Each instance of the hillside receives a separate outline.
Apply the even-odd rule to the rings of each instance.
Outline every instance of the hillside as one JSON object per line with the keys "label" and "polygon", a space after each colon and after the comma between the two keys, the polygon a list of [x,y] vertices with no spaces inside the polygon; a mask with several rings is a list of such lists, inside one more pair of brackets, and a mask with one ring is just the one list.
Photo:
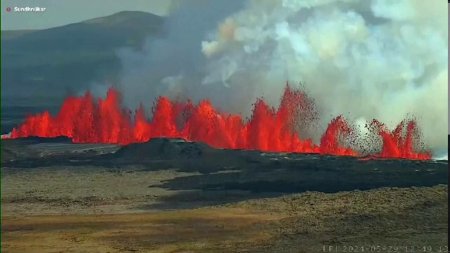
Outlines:
{"label": "hillside", "polygon": [[118,48],[127,47],[140,48],[147,37],[162,35],[163,18],[149,13],[132,11],[124,11],[112,15],[54,28],[42,30],[12,31],[2,31],[2,98],[28,98],[32,93],[33,97],[54,98],[58,98],[69,91],[85,87],[92,81],[105,81],[113,82],[117,79],[117,75],[120,68],[120,63],[115,53]]}

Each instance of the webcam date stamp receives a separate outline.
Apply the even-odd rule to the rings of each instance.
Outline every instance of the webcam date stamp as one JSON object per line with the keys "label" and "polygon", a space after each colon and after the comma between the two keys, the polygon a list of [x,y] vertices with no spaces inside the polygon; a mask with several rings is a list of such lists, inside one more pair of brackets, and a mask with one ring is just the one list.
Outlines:
{"label": "webcam date stamp", "polygon": [[423,245],[419,246],[415,245],[322,245],[322,252],[327,253],[361,253],[365,252],[370,253],[374,252],[387,253],[445,253],[449,252],[448,249],[448,245],[437,245],[439,246]]}

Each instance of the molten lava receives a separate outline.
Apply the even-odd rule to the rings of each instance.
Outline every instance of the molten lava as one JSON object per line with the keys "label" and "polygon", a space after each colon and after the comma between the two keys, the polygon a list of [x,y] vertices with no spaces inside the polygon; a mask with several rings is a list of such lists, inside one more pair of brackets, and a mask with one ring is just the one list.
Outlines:
{"label": "molten lava", "polygon": [[395,129],[391,132],[387,129],[385,125],[376,120],[372,120],[371,127],[374,128],[381,137],[383,142],[382,150],[378,157],[385,158],[390,158],[392,157],[408,159],[427,160],[431,158],[431,154],[429,152],[419,153],[414,150],[414,141],[418,139],[418,132],[416,122],[412,120],[400,122]]}
{"label": "molten lava", "polygon": [[[68,97],[64,102],[58,114],[54,117],[48,112],[28,116],[22,124],[12,130],[10,138],[16,138],[33,136],[44,137],[66,136],[78,143],[109,143],[126,144],[147,141],[152,138],[157,137],[183,138],[187,140],[204,142],[217,148],[259,150],[273,152],[317,153],[335,155],[358,156],[358,152],[347,146],[346,141],[354,131],[343,117],[339,116],[331,121],[322,137],[319,145],[314,144],[311,139],[301,138],[295,129],[305,119],[301,117],[305,111],[311,110],[313,103],[304,93],[286,86],[280,105],[277,109],[270,107],[262,98],[255,102],[251,118],[245,122],[240,115],[223,113],[216,110],[212,104],[207,100],[202,101],[195,105],[189,101],[185,102],[174,102],[166,97],[159,97],[153,109],[153,116],[151,120],[147,119],[143,106],[139,107],[134,114],[133,121],[131,112],[122,108],[120,101],[120,94],[114,89],[109,90],[105,99],[95,100],[88,91],[83,97]],[[372,124],[383,141],[382,152],[375,157],[386,158],[430,159],[430,153],[418,153],[414,151],[413,138],[417,138],[417,128],[415,122],[409,121],[405,130],[403,121],[393,132],[388,131],[384,125],[375,120]]]}

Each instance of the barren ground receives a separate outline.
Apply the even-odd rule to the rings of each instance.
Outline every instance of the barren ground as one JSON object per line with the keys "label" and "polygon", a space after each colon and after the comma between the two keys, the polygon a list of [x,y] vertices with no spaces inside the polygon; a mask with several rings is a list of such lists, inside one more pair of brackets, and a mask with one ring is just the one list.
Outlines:
{"label": "barren ground", "polygon": [[[446,252],[448,243],[448,201],[447,162],[369,161],[283,154],[276,155],[253,153],[214,153],[203,148],[186,150],[182,144],[160,144],[140,150],[141,146],[135,146],[132,150],[116,152],[117,147],[46,143],[10,142],[2,146],[2,252],[331,252],[405,252]],[[188,163],[179,154],[195,155]],[[136,158],[132,155],[149,152],[149,161],[141,155]]]}

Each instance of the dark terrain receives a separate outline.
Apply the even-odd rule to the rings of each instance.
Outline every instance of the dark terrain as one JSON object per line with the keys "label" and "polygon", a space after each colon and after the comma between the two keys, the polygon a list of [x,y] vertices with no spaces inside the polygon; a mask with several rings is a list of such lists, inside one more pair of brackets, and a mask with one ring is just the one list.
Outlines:
{"label": "dark terrain", "polygon": [[[371,247],[380,247],[379,252],[394,252],[392,247],[415,247],[416,252],[445,252],[447,245],[448,211],[448,161],[376,160],[303,154],[279,154],[250,151],[213,149],[205,144],[160,138],[145,143],[122,146],[99,144],[73,144],[68,138],[51,139],[33,138],[2,141],[2,247],[8,252],[126,252],[324,252],[323,247],[338,247],[338,252],[343,252],[345,247],[365,247],[366,251]],[[412,252],[407,249],[397,248],[397,252]],[[431,247],[431,251],[419,251],[424,247]]]}
{"label": "dark terrain", "polygon": [[[114,145],[94,144],[74,144],[67,138],[62,137],[53,139],[32,138],[3,141],[2,156],[2,165],[5,175],[18,172],[16,168],[26,171],[44,167],[53,168],[70,168],[74,170],[88,166],[94,169],[108,168],[123,171],[160,171],[175,169],[180,172],[195,173],[199,175],[183,177],[164,182],[161,187],[172,190],[197,190],[209,192],[234,191],[246,192],[251,195],[267,195],[311,191],[317,191],[329,193],[352,190],[365,190],[383,187],[431,186],[439,184],[447,184],[448,161],[444,160],[419,161],[405,160],[378,160],[363,158],[328,156],[313,154],[267,153],[255,151],[215,149],[203,143],[187,142],[180,139],[169,139],[161,138],[153,139],[146,143],[131,144],[123,147]],[[227,202],[226,198],[217,201]]]}

